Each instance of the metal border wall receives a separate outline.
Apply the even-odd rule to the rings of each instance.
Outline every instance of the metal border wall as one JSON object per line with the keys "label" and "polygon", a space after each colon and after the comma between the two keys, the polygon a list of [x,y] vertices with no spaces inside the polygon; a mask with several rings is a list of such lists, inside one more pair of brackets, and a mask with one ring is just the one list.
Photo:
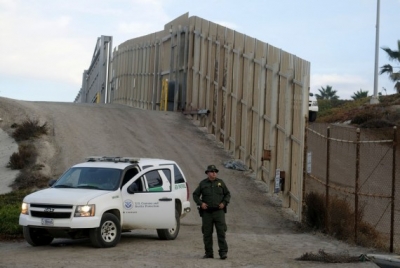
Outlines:
{"label": "metal border wall", "polygon": [[108,82],[109,74],[109,69],[111,56],[112,46],[112,36],[102,36],[97,39],[96,44],[90,65],[88,70],[83,71],[82,86],[79,92],[74,101],[74,102],[95,103],[107,103],[106,99],[108,98],[108,90],[109,80]]}
{"label": "metal border wall", "polygon": [[[244,34],[195,16],[189,17],[188,12],[165,25],[163,30],[158,32],[126,41],[113,51],[109,74],[109,102],[122,104],[145,109],[160,110],[162,81],[168,79],[171,105],[173,111],[184,111],[192,114],[194,120],[199,120],[201,126],[206,127],[233,157],[241,160],[254,171],[256,179],[265,181],[269,187],[270,191],[274,190],[276,170],[281,170],[280,175],[283,179],[283,190],[279,193],[283,200],[283,205],[292,209],[301,218],[305,118],[308,114],[308,104],[310,73],[310,63],[287,52]],[[200,110],[208,110],[207,116],[195,112]]]}

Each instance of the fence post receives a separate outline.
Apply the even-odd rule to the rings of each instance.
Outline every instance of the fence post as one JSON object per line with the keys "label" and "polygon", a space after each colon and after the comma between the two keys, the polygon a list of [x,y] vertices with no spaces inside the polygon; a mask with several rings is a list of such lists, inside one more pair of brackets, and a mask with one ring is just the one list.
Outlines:
{"label": "fence post", "polygon": [[309,117],[305,116],[305,120],[304,137],[304,144],[303,163],[303,172],[302,191],[302,210],[300,214],[299,212],[300,219],[302,218],[302,214],[304,210],[305,206],[305,190],[306,192],[305,185],[306,185],[305,181],[307,177],[307,161],[308,147],[307,143],[308,137],[308,118]]}
{"label": "fence post", "polygon": [[330,141],[331,143],[330,136],[330,126],[328,126],[327,129],[327,155],[326,160],[327,158],[326,169],[326,202],[325,221],[325,227],[327,234],[329,231],[329,179],[330,161]]}
{"label": "fence post", "polygon": [[354,238],[356,243],[357,243],[358,221],[358,198],[359,186],[360,166],[360,130],[361,129],[357,128],[356,148],[356,169],[355,188],[355,210],[354,221],[355,219],[354,226],[354,230],[355,234]]}
{"label": "fence post", "polygon": [[392,183],[391,204],[391,215],[390,236],[390,252],[393,253],[393,246],[394,240],[393,242],[394,236],[394,223],[395,199],[395,188],[396,168],[396,159],[397,139],[397,128],[398,127],[394,126],[393,131],[393,147],[392,168]]}

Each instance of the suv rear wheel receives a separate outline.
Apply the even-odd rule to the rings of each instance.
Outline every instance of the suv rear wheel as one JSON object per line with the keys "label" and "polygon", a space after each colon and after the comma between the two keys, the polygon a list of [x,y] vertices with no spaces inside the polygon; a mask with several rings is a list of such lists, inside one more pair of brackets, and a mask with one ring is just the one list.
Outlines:
{"label": "suv rear wheel", "polygon": [[309,122],[314,122],[316,120],[317,116],[317,112],[313,111],[309,111]]}
{"label": "suv rear wheel", "polygon": [[180,214],[178,210],[176,208],[175,211],[176,224],[173,228],[165,229],[157,229],[157,232],[159,239],[164,240],[174,240],[177,236],[179,232],[180,228]]}

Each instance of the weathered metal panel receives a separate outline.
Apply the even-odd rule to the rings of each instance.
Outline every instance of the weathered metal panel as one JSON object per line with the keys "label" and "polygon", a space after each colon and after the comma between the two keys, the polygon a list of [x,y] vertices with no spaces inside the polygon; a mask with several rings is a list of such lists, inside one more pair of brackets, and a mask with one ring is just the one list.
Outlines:
{"label": "weathered metal panel", "polygon": [[242,113],[242,108],[241,101],[243,94],[242,79],[243,75],[242,71],[243,67],[243,59],[242,54],[244,50],[244,41],[245,37],[242,33],[235,32],[234,41],[234,52],[233,75],[233,83],[232,108],[231,141],[231,151],[233,151],[235,159],[240,159],[240,143],[241,135]]}
{"label": "weathered metal panel", "polygon": [[264,136],[263,138],[264,126],[264,119],[263,117],[265,113],[265,98],[266,92],[265,88],[266,84],[266,72],[265,68],[267,52],[268,45],[258,40],[256,40],[255,62],[254,77],[253,106],[252,110],[253,112],[253,127],[252,131],[251,154],[250,159],[251,165],[256,172],[256,179],[262,179],[262,163],[261,159],[263,155],[263,144]]}
{"label": "weathered metal panel", "polygon": [[267,73],[266,94],[266,101],[264,134],[265,136],[263,145],[265,150],[270,150],[272,155],[271,159],[269,161],[265,161],[263,165],[263,177],[269,185],[269,189],[274,189],[274,182],[275,170],[277,166],[277,161],[276,156],[277,150],[277,131],[276,127],[278,118],[278,114],[279,78],[279,70],[281,54],[281,50],[273,46],[269,45],[268,47],[266,69]]}
{"label": "weathered metal panel", "polygon": [[186,103],[185,110],[191,110],[192,108],[192,102],[194,91],[193,87],[194,83],[194,72],[193,68],[194,56],[195,35],[194,30],[197,17],[194,16],[189,18],[188,32],[187,49],[188,53],[186,70],[187,74],[187,86]]}
{"label": "weathered metal panel", "polygon": [[[210,57],[209,56],[211,49],[211,45],[209,40],[210,22],[206,20],[202,19],[201,22],[201,29],[200,34],[201,38],[200,60],[199,79],[199,100],[198,109],[209,109],[208,105],[209,101],[207,98],[207,90],[209,86],[210,82],[208,74]],[[206,126],[206,121],[208,117],[201,116],[197,118],[199,118],[201,126]]]}
{"label": "weathered metal panel", "polygon": [[252,123],[252,113],[251,109],[253,104],[253,100],[252,96],[254,88],[254,61],[255,43],[255,39],[250,37],[246,36],[245,40],[245,44],[243,58],[244,58],[243,69],[243,79],[242,83],[243,87],[243,94],[241,102],[242,106],[242,114],[240,148],[240,158],[246,165],[250,166],[250,151],[251,135]]}
{"label": "weathered metal panel", "polygon": [[193,61],[192,66],[192,70],[193,78],[192,76],[193,81],[192,86],[192,98],[189,105],[189,109],[192,110],[200,108],[199,105],[199,82],[201,79],[200,68],[201,56],[205,57],[204,56],[201,52],[201,48],[202,38],[201,33],[202,27],[201,22],[202,24],[202,19],[197,17],[196,16],[195,21],[193,37],[194,41],[193,46],[193,53],[192,57]]}
{"label": "weathered metal panel", "polygon": [[217,24],[217,34],[215,42],[216,50],[215,65],[214,88],[214,104],[216,113],[215,130],[215,136],[218,141],[223,142],[223,130],[221,129],[223,114],[226,108],[226,103],[224,106],[223,97],[223,91],[222,87],[223,79],[223,68],[224,60],[225,52],[224,54],[225,36],[225,27]]}
{"label": "weathered metal panel", "polygon": [[292,122],[293,126],[292,131],[292,151],[291,158],[290,189],[290,199],[289,206],[301,219],[302,199],[303,174],[299,170],[298,166],[303,166],[304,156],[304,124],[306,116],[307,116],[305,107],[303,103],[308,101],[308,83],[307,78],[309,74],[309,63],[306,61],[296,57],[294,57],[295,63],[293,86],[294,92],[294,100]]}
{"label": "weathered metal panel", "polygon": [[215,134],[216,116],[216,112],[214,103],[215,101],[215,88],[214,83],[215,69],[215,65],[217,60],[216,55],[216,46],[215,42],[217,33],[217,24],[210,22],[209,23],[208,48],[208,60],[207,58],[208,65],[206,77],[207,89],[205,93],[206,104],[206,108],[211,111],[211,116],[207,117],[206,124],[209,133]]}
{"label": "weathered metal panel", "polygon": [[232,106],[233,96],[232,98],[233,90],[233,85],[232,87],[233,81],[233,53],[234,31],[227,28],[225,34],[225,40],[224,51],[225,55],[224,58],[223,79],[222,86],[224,95],[223,99],[227,109],[222,110],[225,112],[222,115],[221,130],[222,128],[224,136],[223,139],[224,147],[226,150],[230,150],[231,126],[232,110]]}

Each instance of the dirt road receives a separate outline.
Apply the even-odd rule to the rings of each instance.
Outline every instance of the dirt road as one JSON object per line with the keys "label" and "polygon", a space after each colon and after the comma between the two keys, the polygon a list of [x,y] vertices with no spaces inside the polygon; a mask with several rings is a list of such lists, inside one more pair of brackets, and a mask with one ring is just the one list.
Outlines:
{"label": "dirt road", "polygon": [[[296,229],[289,213],[280,207],[279,199],[275,196],[267,193],[265,183],[251,179],[251,174],[224,168],[222,163],[232,158],[223,149],[189,118],[179,113],[148,111],[117,105],[81,104],[42,102],[26,102],[0,98],[0,117],[4,120],[0,126],[9,133],[11,123],[19,123],[28,117],[37,119],[42,123],[47,122],[50,129],[49,135],[36,144],[42,150],[38,161],[46,165],[45,171],[55,178],[71,165],[83,161],[87,155],[107,155],[153,157],[171,159],[178,162],[188,179],[191,192],[205,176],[204,171],[207,165],[214,164],[219,167],[219,177],[225,180],[231,192],[232,199],[228,209],[227,220],[228,227],[227,238],[229,248],[228,259],[201,259],[204,252],[200,228],[201,220],[192,201],[192,213],[183,219],[179,236],[173,241],[162,241],[157,239],[156,231],[144,230],[123,234],[121,241],[115,248],[101,249],[92,248],[88,240],[56,240],[48,247],[31,247],[25,242],[0,242],[0,267],[246,267],[377,267],[374,263],[332,264],[313,262],[303,262],[294,260],[307,252],[317,253],[320,249],[330,253],[347,253],[353,256],[374,252],[369,249],[354,247],[319,234],[301,232]],[[213,250],[217,251],[216,238]]]}

